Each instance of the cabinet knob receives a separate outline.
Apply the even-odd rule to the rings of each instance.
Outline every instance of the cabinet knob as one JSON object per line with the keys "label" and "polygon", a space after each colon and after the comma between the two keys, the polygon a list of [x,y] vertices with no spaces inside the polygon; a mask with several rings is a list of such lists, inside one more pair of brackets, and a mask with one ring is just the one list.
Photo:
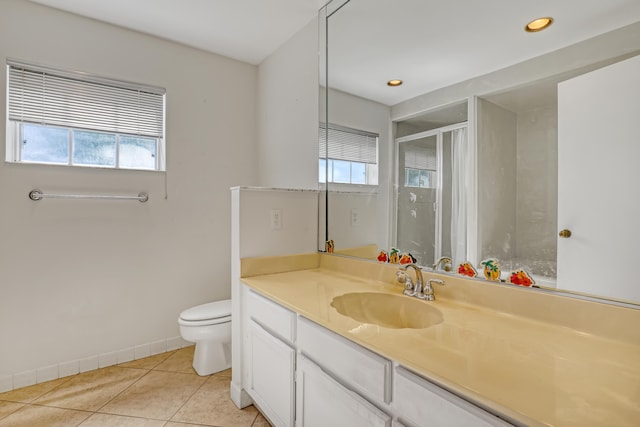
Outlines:
{"label": "cabinet knob", "polygon": [[563,238],[567,238],[571,237],[572,234],[570,230],[566,229],[564,229],[559,232],[559,237]]}

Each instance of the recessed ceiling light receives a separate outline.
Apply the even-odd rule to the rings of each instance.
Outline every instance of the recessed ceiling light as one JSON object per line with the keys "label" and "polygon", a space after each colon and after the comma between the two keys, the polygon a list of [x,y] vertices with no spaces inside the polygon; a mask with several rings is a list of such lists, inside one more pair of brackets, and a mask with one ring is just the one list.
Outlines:
{"label": "recessed ceiling light", "polygon": [[541,31],[549,27],[553,22],[553,18],[549,17],[540,18],[530,21],[525,27],[525,31],[530,32],[536,32]]}
{"label": "recessed ceiling light", "polygon": [[388,86],[393,86],[391,87],[399,86],[403,84],[403,81],[398,79],[392,79],[394,80],[389,80],[387,83]]}

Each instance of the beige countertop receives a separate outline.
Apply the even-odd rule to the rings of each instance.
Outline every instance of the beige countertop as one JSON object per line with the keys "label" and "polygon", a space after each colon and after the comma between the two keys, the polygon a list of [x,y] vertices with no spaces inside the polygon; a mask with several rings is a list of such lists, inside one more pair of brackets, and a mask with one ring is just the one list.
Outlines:
{"label": "beige countertop", "polygon": [[[442,314],[443,322],[424,329],[391,329],[357,321],[338,313],[331,305],[333,297],[352,292],[375,292],[401,294],[402,286],[355,276],[324,268],[312,268],[298,271],[243,277],[242,282],[264,295],[307,318],[404,366],[481,405],[499,412],[527,425],[574,426],[640,426],[640,347],[639,343],[610,339],[564,326],[558,326],[538,319],[501,312],[479,305],[458,302],[443,295],[438,297],[439,288],[435,287],[436,301],[423,303],[437,308]],[[622,328],[639,328],[639,323],[618,326]],[[598,322],[597,318],[584,320]]]}

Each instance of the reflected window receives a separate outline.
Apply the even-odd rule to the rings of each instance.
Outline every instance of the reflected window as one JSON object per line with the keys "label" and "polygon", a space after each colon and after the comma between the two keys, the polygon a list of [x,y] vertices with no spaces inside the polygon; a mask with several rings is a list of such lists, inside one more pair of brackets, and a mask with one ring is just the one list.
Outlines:
{"label": "reflected window", "polygon": [[436,140],[434,136],[430,136],[412,141],[402,143],[400,149],[401,162],[404,167],[404,186],[415,188],[436,188],[437,180],[437,157]]}
{"label": "reflected window", "polygon": [[378,166],[377,162],[378,154],[378,135],[364,131],[333,125],[327,125],[321,124],[319,135],[319,183],[327,182],[334,183],[371,185],[378,185]]}
{"label": "reflected window", "polygon": [[435,188],[436,176],[436,171],[432,170],[422,169],[409,168],[405,167],[405,180],[404,185],[405,187],[424,188]]}

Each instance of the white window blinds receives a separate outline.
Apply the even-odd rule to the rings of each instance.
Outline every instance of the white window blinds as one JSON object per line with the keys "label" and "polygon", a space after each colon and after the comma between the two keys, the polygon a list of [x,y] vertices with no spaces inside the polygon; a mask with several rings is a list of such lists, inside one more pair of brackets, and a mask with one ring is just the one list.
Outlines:
{"label": "white window blinds", "polygon": [[375,164],[377,163],[377,149],[378,135],[366,132],[333,125],[326,126],[321,123],[319,135],[319,149],[320,157],[326,157],[330,159]]}
{"label": "white window blinds", "polygon": [[437,157],[435,148],[416,146],[408,146],[404,154],[404,167],[409,168],[425,170],[437,170]]}
{"label": "white window blinds", "polygon": [[164,89],[95,77],[81,73],[63,71],[9,61],[8,66],[8,119],[13,121],[102,131],[159,138],[164,138]]}

